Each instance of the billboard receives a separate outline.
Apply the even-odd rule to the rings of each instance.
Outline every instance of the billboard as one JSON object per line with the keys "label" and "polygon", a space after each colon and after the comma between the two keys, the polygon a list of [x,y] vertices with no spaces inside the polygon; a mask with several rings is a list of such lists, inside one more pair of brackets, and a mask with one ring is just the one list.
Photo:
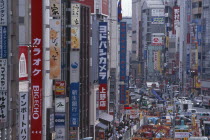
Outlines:
{"label": "billboard", "polygon": [[0,59],[0,74],[1,72],[0,79],[0,90],[7,90],[7,59]]}
{"label": "billboard", "polygon": [[56,136],[56,140],[65,140],[65,114],[55,114],[55,128]]}
{"label": "billboard", "polygon": [[42,138],[42,34],[43,36],[42,31],[43,27],[42,18],[43,13],[42,12],[42,4],[43,4],[42,0],[37,0],[35,1],[31,1],[31,31],[32,39],[31,41],[33,46],[31,50],[31,98],[31,140],[37,140]]}
{"label": "billboard", "polygon": [[29,139],[28,136],[28,132],[29,120],[28,115],[29,117],[28,100],[29,102],[28,95],[30,93],[26,92],[20,92],[19,95],[20,98],[19,103],[19,139]]}
{"label": "billboard", "polygon": [[79,82],[80,74],[80,52],[78,51],[71,51],[70,54],[70,83],[77,82]]}
{"label": "billboard", "polygon": [[80,98],[79,91],[79,82],[75,83],[71,83],[70,86],[70,97],[69,95],[70,101],[69,100],[70,108],[70,127],[79,127],[79,104],[80,106],[79,101],[79,96]]}
{"label": "billboard", "polygon": [[0,10],[1,8],[0,17],[1,17],[0,20],[0,26],[7,25],[7,4],[8,0],[1,0],[0,3]]}
{"label": "billboard", "polygon": [[50,0],[50,16],[53,17],[60,17],[61,15],[61,0]]}
{"label": "billboard", "polygon": [[175,32],[176,28],[180,23],[180,7],[176,6],[173,8],[173,26],[172,31],[174,35],[176,32],[176,30]]}
{"label": "billboard", "polygon": [[151,15],[155,17],[156,16],[160,17],[161,15],[161,17],[165,17],[165,13],[164,9],[152,9],[151,11]]}
{"label": "billboard", "polygon": [[151,24],[164,24],[165,22],[165,17],[151,17]]}
{"label": "billboard", "polygon": [[80,23],[80,4],[72,3],[71,6],[71,11],[72,9],[71,14],[71,25],[75,26],[73,25],[79,25]]}
{"label": "billboard", "polygon": [[19,79],[20,81],[25,80],[29,79],[28,78],[28,46],[19,46]]}
{"label": "billboard", "polygon": [[0,106],[1,104],[0,111],[0,123],[8,121],[7,120],[7,116],[8,118],[7,113],[7,99],[8,101],[7,95],[7,91],[0,91]]}
{"label": "billboard", "polygon": [[55,112],[65,112],[65,108],[66,102],[65,98],[55,98]]}
{"label": "billboard", "polygon": [[99,22],[99,38],[98,59],[99,57],[98,62],[99,70],[98,74],[99,92],[99,110],[107,110],[107,22]]}
{"label": "billboard", "polygon": [[66,85],[65,81],[55,81],[55,95],[57,96],[61,95],[65,95],[66,94],[65,91]]}
{"label": "billboard", "polygon": [[8,51],[7,48],[8,43],[7,34],[7,26],[0,26],[0,58],[7,58]]}
{"label": "billboard", "polygon": [[50,22],[50,38],[49,42],[50,46],[50,79],[60,79],[61,77],[61,20],[57,19],[51,19]]}
{"label": "billboard", "polygon": [[162,37],[152,37],[152,45],[155,46],[159,46],[163,45],[163,41]]}

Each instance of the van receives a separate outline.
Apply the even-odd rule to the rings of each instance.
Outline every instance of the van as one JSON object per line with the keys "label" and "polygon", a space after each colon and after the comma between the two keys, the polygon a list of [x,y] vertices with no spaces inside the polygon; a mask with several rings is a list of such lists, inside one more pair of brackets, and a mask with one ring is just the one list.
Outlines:
{"label": "van", "polygon": [[208,140],[208,138],[206,137],[191,137],[187,140]]}

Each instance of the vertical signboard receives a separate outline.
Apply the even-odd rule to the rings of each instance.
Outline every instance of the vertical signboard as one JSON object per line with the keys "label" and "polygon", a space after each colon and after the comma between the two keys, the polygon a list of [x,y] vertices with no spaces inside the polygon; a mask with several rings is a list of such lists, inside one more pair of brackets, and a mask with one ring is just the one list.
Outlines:
{"label": "vertical signboard", "polygon": [[157,51],[154,51],[153,59],[154,58],[153,60],[154,62],[154,70],[158,70],[158,55]]}
{"label": "vertical signboard", "polygon": [[53,17],[60,17],[61,15],[61,0],[50,0],[50,16]]}
{"label": "vertical signboard", "polygon": [[102,0],[102,14],[107,15],[109,14],[109,1],[107,0]]}
{"label": "vertical signboard", "polygon": [[19,125],[19,139],[25,140],[29,139],[28,136],[28,114],[29,116],[28,111],[28,92],[20,92],[19,97],[20,97],[19,104],[20,105],[19,110],[19,117],[20,115],[19,122],[20,122]]}
{"label": "vertical signboard", "polygon": [[91,10],[91,13],[95,13],[94,8],[94,0],[79,0],[81,1],[77,1],[77,2],[90,6]]}
{"label": "vertical signboard", "polygon": [[[124,82],[123,84],[127,83],[126,82],[126,58],[127,42],[126,37],[127,39],[126,28],[126,22],[120,22],[120,81]],[[120,103],[122,104],[126,104],[126,85],[120,85]]]}
{"label": "vertical signboard", "polygon": [[61,20],[55,19],[51,19],[50,22],[50,41],[49,39],[50,45],[50,79],[60,79],[61,77]]}
{"label": "vertical signboard", "polygon": [[98,47],[99,55],[99,63],[98,61],[99,67],[98,77],[99,89],[99,110],[106,110],[107,108],[107,22],[99,22],[99,49]]}
{"label": "vertical signboard", "polygon": [[20,81],[25,80],[29,79],[28,78],[28,46],[19,46],[19,79]]}
{"label": "vertical signboard", "polygon": [[65,113],[65,104],[66,106],[65,98],[55,98],[55,112],[61,112]]}
{"label": "vertical signboard", "polygon": [[0,26],[7,25],[7,4],[8,0],[1,0],[0,3],[0,10],[1,8],[0,12],[1,10],[0,15]]}
{"label": "vertical signboard", "polygon": [[0,26],[0,58],[7,58],[7,52],[8,54],[7,46],[8,42],[7,41],[7,26]]}
{"label": "vertical signboard", "polygon": [[79,67],[80,61],[79,62],[80,58],[80,54],[79,53],[81,52],[77,51],[71,51],[70,54],[70,78],[71,76],[70,81],[70,83],[77,82],[79,82],[80,66]]}
{"label": "vertical signboard", "polygon": [[190,74],[190,58],[191,60],[190,55],[190,45],[187,45],[186,58],[186,73],[189,74]]}
{"label": "vertical signboard", "polygon": [[80,97],[79,92],[79,82],[75,83],[71,83],[70,86],[70,102],[69,100],[70,106],[70,127],[79,127],[79,95]]}
{"label": "vertical signboard", "polygon": [[173,8],[173,26],[172,31],[174,35],[176,32],[176,27],[179,25],[180,21],[180,7],[176,6]]}
{"label": "vertical signboard", "polygon": [[65,81],[55,81],[55,94],[56,96],[65,95],[65,91],[66,85]]}
{"label": "vertical signboard", "polygon": [[0,74],[1,72],[0,79],[0,92],[2,90],[6,91],[7,89],[7,59],[0,59]]}
{"label": "vertical signboard", "polygon": [[71,29],[71,48],[74,49],[80,49],[80,27],[78,27],[72,26]]}
{"label": "vertical signboard", "polygon": [[34,1],[31,1],[31,23],[32,45],[37,47],[32,47],[31,54],[31,140],[38,140],[42,139],[42,34],[43,36],[42,31],[43,27],[42,20],[43,13],[42,12],[42,4],[43,6],[42,0],[38,0]]}
{"label": "vertical signboard", "polygon": [[7,91],[0,91],[0,123],[8,121],[7,120],[7,116],[8,118],[7,113],[7,99],[8,101],[7,96]]}
{"label": "vertical signboard", "polygon": [[72,3],[71,6],[71,11],[72,9],[71,14],[71,25],[75,26],[73,25],[79,25],[80,23],[80,4]]}
{"label": "vertical signboard", "polygon": [[55,116],[55,126],[56,136],[56,140],[65,140],[65,114],[60,114],[56,113]]}

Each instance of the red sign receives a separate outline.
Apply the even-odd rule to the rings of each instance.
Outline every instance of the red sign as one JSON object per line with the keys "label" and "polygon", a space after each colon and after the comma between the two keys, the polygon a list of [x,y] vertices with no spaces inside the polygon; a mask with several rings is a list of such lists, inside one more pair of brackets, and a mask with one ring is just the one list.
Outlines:
{"label": "red sign", "polygon": [[99,110],[107,110],[107,84],[100,84],[99,87]]}
{"label": "red sign", "polygon": [[28,78],[28,46],[19,46],[19,81],[27,80]]}
{"label": "red sign", "polygon": [[42,27],[42,14],[43,16],[42,9],[42,0],[32,0],[31,3],[31,32],[32,36],[31,61],[31,109],[31,140],[41,140],[42,138]]}
{"label": "red sign", "polygon": [[102,0],[102,14],[108,15],[109,14],[108,11],[109,7],[109,3],[108,0]]}
{"label": "red sign", "polygon": [[176,32],[175,27],[176,29],[177,24],[178,26],[180,22],[180,7],[176,6],[173,8],[173,27],[172,31],[174,35]]}
{"label": "red sign", "polygon": [[55,84],[55,95],[65,95],[65,89],[66,85],[65,87],[65,81],[56,81]]}
{"label": "red sign", "polygon": [[157,46],[158,46],[161,45],[159,46],[163,45],[163,41],[162,37],[152,37],[152,45]]}
{"label": "red sign", "polygon": [[78,0],[76,1],[85,5],[90,6],[91,10],[91,13],[94,13],[94,0]]}

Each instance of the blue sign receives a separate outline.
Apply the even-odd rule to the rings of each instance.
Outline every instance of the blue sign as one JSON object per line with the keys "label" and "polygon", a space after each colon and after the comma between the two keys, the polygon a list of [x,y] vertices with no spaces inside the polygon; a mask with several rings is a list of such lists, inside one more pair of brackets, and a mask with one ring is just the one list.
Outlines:
{"label": "blue sign", "polygon": [[107,82],[107,22],[99,22],[99,47],[98,49],[99,53],[98,51],[99,57],[98,55],[99,60],[98,65],[99,63],[98,82],[100,84],[106,84]]}
{"label": "blue sign", "polygon": [[186,73],[189,74],[190,74],[190,54],[187,54],[186,58],[187,56],[186,61]]}
{"label": "blue sign", "polygon": [[70,97],[69,95],[70,100],[69,105],[70,103],[70,127],[79,127],[79,96],[80,98],[79,93],[79,83],[71,83],[70,86]]}
{"label": "blue sign", "polygon": [[0,26],[0,58],[7,58],[8,51],[7,48],[8,41],[7,43],[8,40],[7,37],[7,26]]}
{"label": "blue sign", "polygon": [[147,60],[147,50],[144,50],[144,59]]}
{"label": "blue sign", "polygon": [[71,67],[74,69],[78,68],[78,65],[80,65],[76,62],[75,62],[71,64]]}
{"label": "blue sign", "polygon": [[55,126],[65,126],[65,114],[60,114],[56,113],[55,116]]}
{"label": "blue sign", "polygon": [[201,25],[197,25],[197,36],[198,46],[201,46],[202,36],[201,38],[202,34],[202,26]]}

